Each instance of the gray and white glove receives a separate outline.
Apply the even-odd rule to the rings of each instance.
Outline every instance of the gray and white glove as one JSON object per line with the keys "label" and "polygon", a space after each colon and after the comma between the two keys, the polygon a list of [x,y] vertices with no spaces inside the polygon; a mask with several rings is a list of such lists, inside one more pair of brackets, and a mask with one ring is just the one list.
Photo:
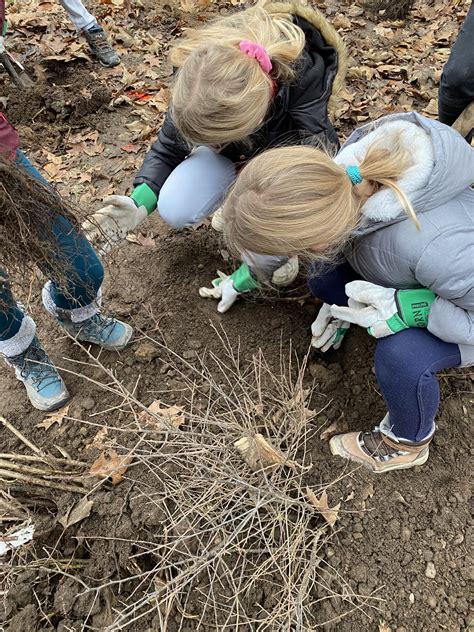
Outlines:
{"label": "gray and white glove", "polygon": [[82,228],[87,238],[102,255],[107,253],[116,245],[125,239],[128,233],[139,225],[148,215],[147,209],[143,206],[137,206],[131,197],[116,195],[105,197],[104,203],[107,205],[95,213],[87,220],[83,223]]}
{"label": "gray and white glove", "polygon": [[331,305],[323,303],[317,316],[311,327],[312,337],[311,345],[315,348],[323,352],[327,351],[331,348],[337,350],[341,345],[344,337],[350,327],[350,323],[334,317],[331,312]]}

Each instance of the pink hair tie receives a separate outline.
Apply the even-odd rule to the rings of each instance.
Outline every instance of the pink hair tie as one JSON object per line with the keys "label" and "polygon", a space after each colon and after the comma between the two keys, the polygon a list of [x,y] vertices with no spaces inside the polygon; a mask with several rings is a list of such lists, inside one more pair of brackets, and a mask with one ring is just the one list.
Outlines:
{"label": "pink hair tie", "polygon": [[269,55],[264,47],[256,43],[246,40],[242,40],[239,44],[240,51],[252,58],[256,59],[260,65],[263,71],[268,74],[272,69],[272,64]]}

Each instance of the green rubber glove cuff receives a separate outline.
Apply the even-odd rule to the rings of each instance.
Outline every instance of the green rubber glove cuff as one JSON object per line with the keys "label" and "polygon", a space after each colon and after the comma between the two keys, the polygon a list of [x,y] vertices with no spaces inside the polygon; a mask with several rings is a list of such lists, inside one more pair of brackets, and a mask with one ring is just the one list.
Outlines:
{"label": "green rubber glove cuff", "polygon": [[6,18],[3,23],[2,30],[1,36],[5,37],[7,30],[8,24]]}
{"label": "green rubber glove cuff", "polygon": [[335,345],[339,343],[344,337],[348,330],[348,328],[344,328],[340,327],[341,328],[337,328],[336,333],[332,341],[332,344]]}
{"label": "green rubber glove cuff", "polygon": [[427,288],[419,288],[410,290],[398,290],[395,294],[395,298],[399,316],[407,327],[418,327],[427,328],[429,314],[431,307],[436,298],[435,293]]}
{"label": "green rubber glove cuff", "polygon": [[150,214],[156,209],[158,200],[156,195],[152,189],[146,183],[142,183],[134,189],[131,195],[131,198],[135,203],[138,207],[143,206],[146,208],[148,214]]}
{"label": "green rubber glove cuff", "polygon": [[260,285],[256,279],[252,275],[249,267],[247,264],[243,263],[240,267],[231,274],[230,277],[232,279],[235,290],[240,293],[246,292],[250,291],[254,289],[260,288]]}

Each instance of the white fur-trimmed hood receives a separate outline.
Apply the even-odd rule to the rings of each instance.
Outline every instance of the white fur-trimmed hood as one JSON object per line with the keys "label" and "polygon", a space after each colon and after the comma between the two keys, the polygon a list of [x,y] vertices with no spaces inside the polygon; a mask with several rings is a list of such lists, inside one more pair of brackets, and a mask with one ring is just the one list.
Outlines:
{"label": "white fur-trimmed hood", "polygon": [[[360,163],[365,155],[368,146],[374,142],[390,147],[393,136],[388,131],[400,135],[402,141],[408,148],[413,158],[413,164],[399,180],[398,184],[410,200],[417,214],[426,212],[451,200],[460,192],[474,182],[474,150],[466,142],[458,132],[445,125],[415,113],[402,113],[384,117],[355,131],[348,139],[335,159],[338,163],[346,166]],[[356,234],[363,234],[379,228],[385,224],[405,220],[407,217],[395,194],[391,190],[383,189],[372,196],[365,204],[362,209],[365,220],[360,228],[356,230]]]}
{"label": "white fur-trimmed hood", "polygon": [[[335,159],[336,162],[345,166],[361,164],[369,147],[375,143],[379,146],[390,150],[393,146],[396,139],[400,138],[401,143],[410,149],[414,165],[408,169],[398,181],[399,186],[409,198],[415,193],[426,186],[434,166],[434,158],[433,149],[430,137],[425,130],[410,121],[393,121],[381,126],[370,132],[358,141],[344,147]],[[368,219],[378,221],[388,221],[405,212],[396,196],[390,189],[384,188],[370,197],[362,208],[362,212]]]}

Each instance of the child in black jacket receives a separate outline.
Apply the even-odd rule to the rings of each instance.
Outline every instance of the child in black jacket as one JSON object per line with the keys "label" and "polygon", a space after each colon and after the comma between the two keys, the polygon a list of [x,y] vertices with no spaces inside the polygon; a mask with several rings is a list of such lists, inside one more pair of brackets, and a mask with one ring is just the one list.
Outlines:
{"label": "child in black jacket", "polygon": [[[167,114],[157,140],[152,146],[134,180],[135,189],[130,196],[112,196],[105,200],[107,206],[94,215],[94,222],[85,226],[92,240],[100,243],[103,251],[120,241],[150,213],[157,208],[162,218],[174,228],[191,226],[215,212],[236,175],[237,168],[255,155],[276,144],[300,142],[338,146],[338,140],[328,115],[329,102],[341,88],[346,71],[346,54],[341,38],[320,12],[291,1],[251,8],[216,20],[198,29],[189,31],[172,49],[171,60],[178,69],[172,93],[170,110]],[[245,279],[240,288],[234,284],[236,291],[248,289]],[[270,268],[279,266],[271,262]]]}

